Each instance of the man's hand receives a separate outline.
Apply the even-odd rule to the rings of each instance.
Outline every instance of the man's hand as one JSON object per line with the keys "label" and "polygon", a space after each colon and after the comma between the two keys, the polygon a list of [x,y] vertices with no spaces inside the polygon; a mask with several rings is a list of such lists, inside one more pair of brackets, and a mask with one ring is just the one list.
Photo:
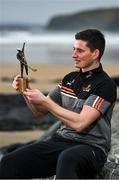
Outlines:
{"label": "man's hand", "polygon": [[12,83],[12,87],[17,91],[18,91],[19,83],[18,79],[20,78],[20,75],[17,75],[14,79]]}
{"label": "man's hand", "polygon": [[[14,79],[12,83],[12,87],[17,91],[19,90],[19,78],[22,76],[18,75],[14,78]],[[31,80],[32,79],[28,78],[27,79],[29,85],[29,83]],[[29,89],[31,88],[29,87],[28,87]]]}
{"label": "man's hand", "polygon": [[26,89],[23,93],[23,95],[25,95],[30,103],[34,104],[35,105],[42,105],[44,101],[47,101],[47,97],[43,95],[44,94],[37,89]]}

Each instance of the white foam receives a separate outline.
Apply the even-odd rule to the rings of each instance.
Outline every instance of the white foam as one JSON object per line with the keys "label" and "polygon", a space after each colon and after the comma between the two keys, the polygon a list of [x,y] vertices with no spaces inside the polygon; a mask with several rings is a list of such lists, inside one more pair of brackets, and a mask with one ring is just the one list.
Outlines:
{"label": "white foam", "polygon": [[46,33],[34,34],[27,32],[22,31],[20,32],[14,32],[16,31],[8,33],[7,33],[0,35],[0,44],[13,44],[25,42],[39,44],[44,44],[42,43],[47,44],[45,43],[50,44],[54,44],[52,43],[56,44],[59,43],[57,44],[61,44],[64,43],[62,44],[72,43],[74,36],[73,34],[69,33],[70,34],[64,33]]}

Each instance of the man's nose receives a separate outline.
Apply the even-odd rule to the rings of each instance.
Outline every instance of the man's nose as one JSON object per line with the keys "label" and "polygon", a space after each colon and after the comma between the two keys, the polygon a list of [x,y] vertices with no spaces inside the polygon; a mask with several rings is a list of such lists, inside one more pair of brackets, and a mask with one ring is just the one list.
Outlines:
{"label": "man's nose", "polygon": [[75,50],[73,50],[72,54],[72,58],[78,57],[77,56],[77,51]]}

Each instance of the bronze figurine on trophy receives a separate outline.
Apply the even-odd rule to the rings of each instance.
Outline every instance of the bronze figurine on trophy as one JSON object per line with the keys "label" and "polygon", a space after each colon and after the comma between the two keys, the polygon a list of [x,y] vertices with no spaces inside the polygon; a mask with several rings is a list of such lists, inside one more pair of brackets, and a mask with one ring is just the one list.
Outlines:
{"label": "bronze figurine on trophy", "polygon": [[19,79],[19,89],[17,89],[21,92],[23,92],[27,87],[28,89],[28,79],[26,76],[25,78],[23,72],[25,67],[26,74],[28,77],[28,68],[35,72],[36,71],[38,70],[36,69],[35,69],[29,66],[27,63],[24,52],[25,44],[24,42],[23,45],[22,49],[21,51],[18,47],[17,51],[17,55],[16,55],[18,60],[20,61],[20,65],[21,75]]}

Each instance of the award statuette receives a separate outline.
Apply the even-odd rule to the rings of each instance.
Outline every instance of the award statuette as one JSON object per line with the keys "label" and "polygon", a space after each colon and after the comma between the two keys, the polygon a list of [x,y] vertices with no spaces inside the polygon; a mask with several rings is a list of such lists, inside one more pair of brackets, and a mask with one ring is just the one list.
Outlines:
{"label": "award statuette", "polygon": [[36,71],[38,70],[36,69],[34,69],[30,67],[27,63],[24,52],[25,43],[23,43],[23,46],[21,51],[18,47],[17,52],[17,58],[20,62],[20,64],[21,76],[19,78],[19,86],[18,91],[23,92],[27,87],[28,89],[28,82],[27,77],[24,77],[23,72],[25,67],[26,74],[28,77],[28,68],[35,72]]}

